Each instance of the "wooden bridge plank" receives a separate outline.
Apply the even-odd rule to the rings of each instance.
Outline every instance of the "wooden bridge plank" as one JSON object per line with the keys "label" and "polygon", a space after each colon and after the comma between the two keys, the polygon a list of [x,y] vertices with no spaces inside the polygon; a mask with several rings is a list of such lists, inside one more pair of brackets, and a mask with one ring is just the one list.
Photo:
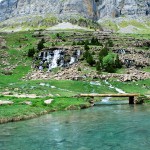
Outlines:
{"label": "wooden bridge plank", "polygon": [[139,94],[80,94],[77,96],[82,97],[132,97],[139,96]]}

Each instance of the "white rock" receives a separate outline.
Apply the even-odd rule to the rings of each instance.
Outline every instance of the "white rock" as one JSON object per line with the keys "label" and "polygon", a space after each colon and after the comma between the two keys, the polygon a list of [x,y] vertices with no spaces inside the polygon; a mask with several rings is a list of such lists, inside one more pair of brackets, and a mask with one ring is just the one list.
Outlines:
{"label": "white rock", "polygon": [[0,100],[0,105],[10,105],[14,103],[11,101],[6,101]]}
{"label": "white rock", "polygon": [[54,99],[48,99],[50,100],[46,100],[43,102],[47,105],[51,104],[53,100]]}

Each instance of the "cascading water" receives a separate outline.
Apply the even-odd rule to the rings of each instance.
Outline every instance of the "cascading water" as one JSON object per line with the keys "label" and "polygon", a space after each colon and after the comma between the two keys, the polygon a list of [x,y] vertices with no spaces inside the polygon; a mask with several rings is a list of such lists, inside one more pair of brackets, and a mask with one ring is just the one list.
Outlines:
{"label": "cascading water", "polygon": [[114,88],[118,93],[122,94],[126,93],[124,91],[111,85],[108,81],[105,80],[105,82],[108,86],[109,84],[109,88]]}
{"label": "cascading water", "polygon": [[[115,89],[118,93],[122,94],[126,93],[124,91],[111,85],[108,81],[105,80],[105,84],[109,85],[109,88],[111,88]],[[102,102],[107,103],[108,103],[111,98],[112,97],[106,97],[102,99]]]}
{"label": "cascading water", "polygon": [[[53,50],[48,50],[40,52],[39,56],[38,56],[37,60],[41,60],[39,64],[40,65],[36,67],[40,70],[43,70],[44,68],[48,68],[48,71],[50,71],[54,68],[59,67],[67,67],[71,65],[72,65],[77,62],[79,57],[80,57],[81,53],[80,50],[76,50],[72,52],[74,53],[71,55],[70,54],[68,55],[67,51],[64,50],[66,49],[54,49],[56,50],[51,49]],[[65,59],[66,57],[64,56],[70,56],[69,61],[66,61]]]}
{"label": "cascading water", "polygon": [[71,59],[69,63],[70,65],[74,64],[76,60],[75,57],[71,57]]}
{"label": "cascading water", "polygon": [[58,63],[57,62],[60,57],[60,54],[61,50],[55,50],[54,52],[54,56],[52,60],[51,64],[49,64],[49,70],[50,70],[57,67],[58,65]]}

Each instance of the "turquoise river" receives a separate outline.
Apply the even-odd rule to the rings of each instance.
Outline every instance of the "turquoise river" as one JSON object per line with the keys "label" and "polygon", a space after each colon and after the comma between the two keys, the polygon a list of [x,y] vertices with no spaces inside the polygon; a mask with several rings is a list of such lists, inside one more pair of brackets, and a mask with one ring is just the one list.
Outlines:
{"label": "turquoise river", "polygon": [[150,150],[150,105],[142,104],[144,105],[130,105],[122,103],[124,104],[95,105],[97,106],[88,109],[75,111],[68,111],[56,112],[33,119],[19,122],[3,124],[0,125],[0,150]]}

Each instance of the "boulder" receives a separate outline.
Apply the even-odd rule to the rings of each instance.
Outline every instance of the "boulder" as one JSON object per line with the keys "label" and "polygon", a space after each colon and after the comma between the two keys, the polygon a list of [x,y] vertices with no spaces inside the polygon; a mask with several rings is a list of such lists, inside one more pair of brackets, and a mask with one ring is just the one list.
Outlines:
{"label": "boulder", "polygon": [[46,100],[43,102],[47,105],[51,104],[53,100],[54,99],[48,99],[50,100]]}
{"label": "boulder", "polygon": [[12,105],[14,103],[12,101],[4,100],[0,100],[0,105]]}
{"label": "boulder", "polygon": [[25,101],[20,104],[31,105],[32,105],[32,102],[30,101]]}

